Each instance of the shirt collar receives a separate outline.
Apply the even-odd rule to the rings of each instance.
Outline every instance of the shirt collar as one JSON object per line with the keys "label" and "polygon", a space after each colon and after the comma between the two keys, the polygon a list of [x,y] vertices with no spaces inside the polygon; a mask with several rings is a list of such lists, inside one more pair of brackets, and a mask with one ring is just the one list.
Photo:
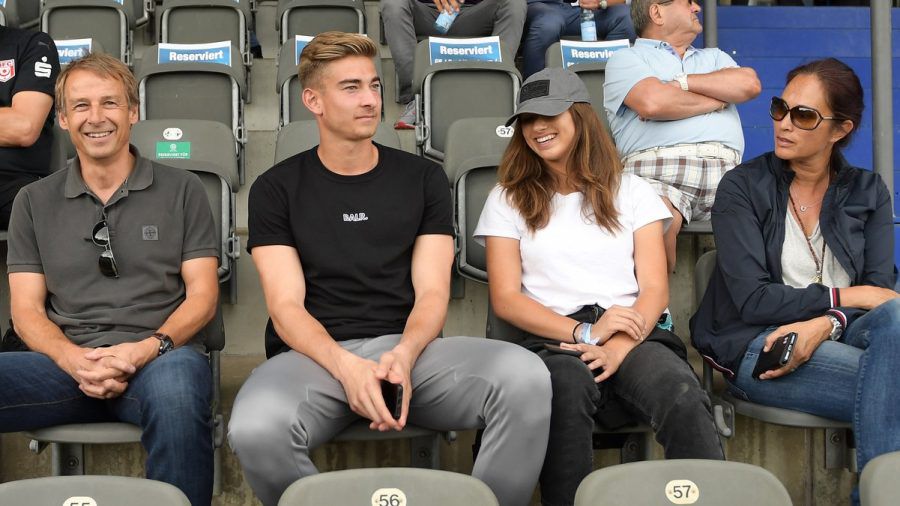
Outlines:
{"label": "shirt collar", "polygon": [[[124,183],[125,190],[130,191],[134,191],[143,190],[149,187],[153,181],[153,172],[151,162],[147,159],[141,156],[138,149],[133,145],[129,145],[129,150],[135,158],[135,163],[131,173]],[[77,155],[68,165],[65,188],[65,194],[66,198],[75,198],[83,194],[91,194],[83,179],[81,172],[80,162]]]}
{"label": "shirt collar", "polygon": [[[634,45],[643,45],[667,51],[674,56],[679,57],[673,46],[664,41],[646,38],[636,38]],[[685,59],[698,50],[694,46],[690,45],[685,51],[684,57]]]}

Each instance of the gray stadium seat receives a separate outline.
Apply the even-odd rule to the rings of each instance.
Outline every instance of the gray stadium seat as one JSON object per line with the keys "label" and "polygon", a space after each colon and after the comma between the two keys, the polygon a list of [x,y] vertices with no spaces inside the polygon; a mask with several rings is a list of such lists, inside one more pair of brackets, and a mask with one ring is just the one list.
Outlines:
{"label": "gray stadium seat", "polygon": [[[319,144],[319,132],[315,120],[304,120],[289,123],[280,129],[277,136],[274,163],[276,164],[294,155],[312,148]],[[391,126],[384,123],[379,123],[373,140],[378,143],[393,148],[400,149],[399,136]]]}
{"label": "gray stadium seat", "polygon": [[[25,432],[26,437],[31,438],[30,447],[37,454],[49,444],[51,445],[51,468],[53,476],[75,476],[84,474],[84,463],[83,444],[105,444],[140,443],[141,429],[133,424],[110,422],[61,425]],[[208,354],[213,381],[213,392],[211,410],[213,422],[213,441],[215,450],[214,483],[217,490],[220,486],[220,451],[224,438],[224,417],[221,411],[220,379],[221,375],[220,354],[225,344],[225,333],[221,307],[217,307],[216,316],[204,328],[206,337],[204,344]],[[104,504],[127,504],[137,506],[134,502],[109,501]],[[11,504],[39,504],[32,501]],[[171,504],[166,501],[152,504]],[[0,504],[8,504],[1,500]]]}
{"label": "gray stadium seat", "polygon": [[159,25],[160,41],[164,43],[202,43],[229,40],[239,48],[245,66],[250,66],[252,62],[249,36],[252,19],[251,1],[247,0],[164,0],[156,15]]}
{"label": "gray stadium seat", "polygon": [[17,505],[61,505],[66,506],[99,505],[160,506],[190,506],[190,502],[182,492],[172,485],[157,481],[137,478],[109,476],[57,476],[16,481],[0,484],[0,504]]}
{"label": "gray stadium seat", "polygon": [[900,474],[900,452],[893,452],[876,457],[869,461],[862,471],[859,484],[861,506],[895,506],[900,496],[900,482],[897,478]]}
{"label": "gray stadium seat", "polygon": [[[279,96],[278,110],[279,114],[279,128],[291,122],[303,120],[309,120],[313,119],[311,112],[302,104],[301,95],[302,90],[299,81],[298,72],[299,56],[296,51],[297,45],[293,35],[291,40],[280,47],[277,63],[276,91]],[[377,74],[383,78],[381,59],[377,57],[373,59]],[[382,86],[382,101],[384,90],[384,86]],[[382,120],[384,114],[382,108]]]}
{"label": "gray stadium seat", "polygon": [[[603,86],[605,79],[605,60],[592,63],[580,63],[571,65],[568,69],[578,74],[585,84],[591,97],[591,103],[601,120],[604,126],[609,130],[608,120],[603,105]],[[559,42],[556,42],[547,49],[546,54],[546,67],[562,67],[562,56]]]}
{"label": "gray stadium seat", "polygon": [[316,35],[323,32],[335,30],[352,33],[366,33],[366,26],[365,7],[362,0],[278,0],[276,19],[276,29],[280,31],[279,41],[282,45],[297,34]]}
{"label": "gray stadium seat", "polygon": [[243,147],[246,142],[244,123],[244,105],[246,97],[246,71],[240,60],[238,48],[231,44],[231,65],[197,61],[159,62],[160,46],[148,46],[136,73],[139,84],[140,100],[140,119],[199,119],[217,121],[229,127],[234,135],[234,148],[239,160],[239,181],[244,182],[244,166]]}
{"label": "gray stadium seat", "polygon": [[[236,215],[235,196],[238,186],[238,162],[233,152],[222,148],[233,142],[233,136],[227,127],[217,122],[201,120],[143,120],[134,125],[131,132],[131,141],[145,157],[163,164],[192,171],[199,176],[206,189],[213,213],[219,241],[219,254],[221,262],[218,272],[220,282],[231,303],[236,303],[237,289],[236,262],[240,255],[240,240],[236,233]],[[176,144],[175,159],[166,148],[172,144]],[[190,143],[186,150],[185,143]]]}
{"label": "gray stadium seat", "polygon": [[507,117],[463,118],[454,122],[448,130],[444,167],[453,190],[457,237],[457,269],[460,275],[476,281],[487,282],[485,251],[484,247],[474,241],[472,234],[478,221],[487,196],[497,181],[497,169],[510,138],[501,136],[498,131],[511,136],[513,130],[504,126]]}
{"label": "gray stadium seat", "polygon": [[113,0],[45,0],[41,9],[41,30],[47,33],[54,39],[69,39],[92,38],[99,42],[109,53],[114,55],[130,67],[133,63],[132,36],[135,20],[131,0],[120,3]]}
{"label": "gray stadium seat", "polygon": [[348,505],[382,505],[386,506],[401,505],[456,506],[497,506],[498,502],[491,490],[481,481],[470,476],[445,471],[401,468],[382,468],[335,471],[309,476],[297,481],[286,489],[277,506],[295,506],[319,504]]}
{"label": "gray stadium seat", "polygon": [[792,502],[783,484],[770,472],[760,467],[734,462],[689,459],[685,460],[649,461],[612,466],[593,472],[582,481],[576,493],[575,506],[585,506],[601,504],[605,506],[656,506],[664,504],[689,504],[697,506],[791,506]]}
{"label": "gray stadium seat", "polygon": [[501,62],[473,61],[454,61],[431,64],[429,56],[429,38],[417,44],[414,68],[413,90],[416,95],[417,116],[416,140],[421,154],[439,161],[443,161],[449,126],[457,120],[465,118],[488,117],[507,117],[513,113],[518,95],[521,78],[515,67],[513,56],[501,47]]}
{"label": "gray stadium seat", "polygon": [[7,0],[4,4],[0,5],[0,25],[10,27],[19,27],[19,21],[17,5],[17,0]]}
{"label": "gray stadium seat", "polygon": [[[854,472],[856,467],[855,450],[852,446],[852,424],[825,418],[803,412],[758,404],[735,397],[726,389],[719,398],[713,391],[713,366],[704,355],[702,385],[709,395],[713,406],[714,419],[721,436],[730,437],[734,434],[734,413],[740,414],[767,423],[807,429],[825,429],[825,468],[832,469],[847,468]],[[716,266],[716,251],[705,252],[698,260],[694,272],[694,295],[696,307],[700,305]]]}

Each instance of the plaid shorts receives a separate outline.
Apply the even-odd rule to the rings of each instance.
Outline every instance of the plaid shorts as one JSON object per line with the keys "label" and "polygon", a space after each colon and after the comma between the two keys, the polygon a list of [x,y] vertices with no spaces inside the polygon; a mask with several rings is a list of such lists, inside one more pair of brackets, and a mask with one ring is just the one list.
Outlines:
{"label": "plaid shorts", "polygon": [[645,179],[661,197],[667,197],[684,218],[685,222],[709,220],[717,186],[723,175],[734,166],[719,158],[704,158],[677,156],[634,161],[625,163],[623,172],[637,175]]}

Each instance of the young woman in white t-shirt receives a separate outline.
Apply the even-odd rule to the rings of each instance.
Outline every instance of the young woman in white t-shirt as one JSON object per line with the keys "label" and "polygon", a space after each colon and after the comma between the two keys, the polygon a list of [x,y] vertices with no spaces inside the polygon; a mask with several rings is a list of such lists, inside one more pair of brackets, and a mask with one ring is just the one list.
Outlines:
{"label": "young woman in white t-shirt", "polygon": [[[671,320],[664,312],[669,299],[663,232],[672,216],[651,187],[637,176],[623,174],[613,142],[591,106],[585,85],[574,73],[556,68],[534,73],[523,85],[516,114],[507,123],[519,122],[499,168],[499,183],[489,195],[474,236],[486,243],[491,303],[498,317],[526,332],[521,344],[539,354],[552,375],[553,395],[550,436],[540,480],[543,505],[573,505],[577,485],[592,469],[592,434],[595,422],[610,429],[637,420],[651,425],[668,458],[724,458],[709,408],[709,400],[685,358],[685,348],[680,339],[669,331]],[[554,344],[581,354],[576,356],[551,351],[543,345]]]}

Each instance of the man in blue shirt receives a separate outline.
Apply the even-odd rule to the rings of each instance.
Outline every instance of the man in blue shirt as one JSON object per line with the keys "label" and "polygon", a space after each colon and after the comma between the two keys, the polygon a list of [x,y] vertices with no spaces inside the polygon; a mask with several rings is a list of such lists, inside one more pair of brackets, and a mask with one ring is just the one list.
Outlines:
{"label": "man in blue shirt", "polygon": [[701,7],[693,0],[633,0],[631,6],[632,21],[639,36],[633,47],[616,51],[607,63],[604,90],[604,105],[615,140],[626,171],[642,176],[651,183],[667,204],[674,218],[665,238],[668,268],[674,270],[676,236],[683,222],[708,219],[718,182],[724,172],[740,163],[744,145],[741,124],[735,104],[746,102],[759,94],[761,86],[754,69],[739,67],[730,56],[717,48],[698,49],[690,45],[703,28],[697,17]]}

